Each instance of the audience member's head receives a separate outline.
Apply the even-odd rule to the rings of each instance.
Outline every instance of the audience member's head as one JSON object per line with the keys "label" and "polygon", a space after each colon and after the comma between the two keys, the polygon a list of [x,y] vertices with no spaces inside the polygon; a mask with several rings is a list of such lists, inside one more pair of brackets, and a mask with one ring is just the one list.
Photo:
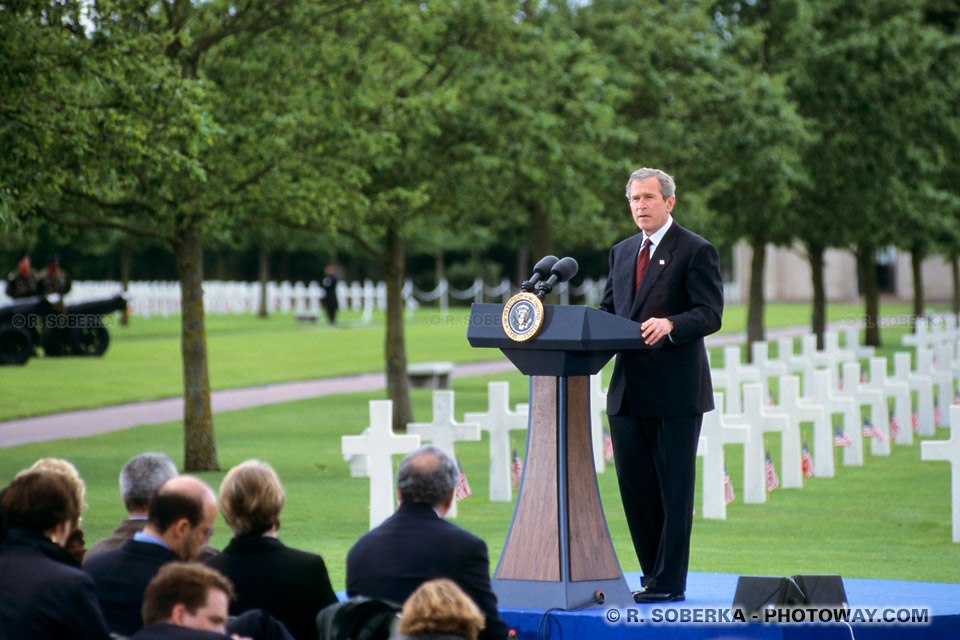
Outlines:
{"label": "audience member's head", "polygon": [[81,513],[87,508],[85,497],[85,484],[75,466],[70,462],[61,458],[40,458],[31,467],[20,472],[20,475],[35,471],[41,471],[53,473],[60,475],[66,480],[75,494],[78,505]]}
{"label": "audience member's head", "polygon": [[125,508],[131,515],[144,516],[148,514],[150,502],[157,489],[167,481],[180,475],[176,465],[170,457],[162,453],[147,452],[133,457],[125,464],[120,473],[119,482],[121,495]]}
{"label": "audience member's head", "polygon": [[19,474],[3,493],[0,509],[4,515],[5,526],[10,529],[22,528],[47,537],[60,546],[64,546],[80,515],[80,510],[75,489],[62,474],[43,471],[32,471]]}
{"label": "audience member's head", "polygon": [[256,460],[247,460],[229,470],[221,483],[219,494],[221,513],[235,535],[260,535],[270,532],[274,532],[279,528],[281,511],[284,505],[285,493],[279,478],[274,470],[269,464]]}
{"label": "audience member's head", "polygon": [[459,476],[459,469],[456,461],[441,449],[433,445],[427,445],[412,452],[403,459],[397,473],[397,490],[400,501],[404,503],[425,503],[438,508],[448,503],[458,482]]}
{"label": "audience member's head", "polygon": [[234,590],[230,581],[219,572],[198,563],[170,563],[162,567],[146,588],[143,599],[142,614],[144,626],[165,623],[196,629],[225,633],[230,600],[234,599]]}
{"label": "audience member's head", "polygon": [[447,634],[462,637],[468,640],[475,640],[485,625],[485,618],[477,606],[456,583],[448,579],[437,579],[425,582],[410,595],[403,605],[398,631],[402,635],[411,637]]}
{"label": "audience member's head", "polygon": [[212,535],[217,511],[216,497],[211,488],[200,479],[190,476],[179,476],[164,483],[157,491],[150,505],[148,519],[143,532],[160,538],[183,560],[192,560],[202,546],[207,543]]}

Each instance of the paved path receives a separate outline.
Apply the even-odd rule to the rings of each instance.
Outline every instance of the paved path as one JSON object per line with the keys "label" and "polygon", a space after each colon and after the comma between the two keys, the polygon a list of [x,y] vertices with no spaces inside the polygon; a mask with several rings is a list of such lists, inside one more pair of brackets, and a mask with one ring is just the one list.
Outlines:
{"label": "paved path", "polygon": [[[183,415],[183,397],[166,399],[68,412],[0,422],[0,448],[33,442],[38,442],[73,437],[81,437],[130,428],[136,426],[181,420]],[[327,395],[378,390],[385,387],[385,374],[377,373],[218,391],[211,392],[212,409],[216,413]],[[504,359],[488,362],[457,364],[452,377],[467,377],[512,371],[513,365]],[[733,344],[743,344],[746,338],[744,333],[709,336],[706,343],[709,347]],[[767,330],[767,339],[800,335],[810,331],[806,326]],[[830,329],[850,326],[837,325]]]}

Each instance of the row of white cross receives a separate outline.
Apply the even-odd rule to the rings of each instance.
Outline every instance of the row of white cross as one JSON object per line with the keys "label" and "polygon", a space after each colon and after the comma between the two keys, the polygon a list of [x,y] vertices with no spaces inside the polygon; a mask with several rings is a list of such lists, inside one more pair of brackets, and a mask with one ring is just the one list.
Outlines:
{"label": "row of white cross", "polygon": [[[865,407],[879,437],[870,438],[870,454],[883,457],[891,454],[890,419],[895,419],[900,428],[893,440],[896,444],[912,445],[912,393],[916,393],[918,436],[935,436],[934,412],[938,409],[946,425],[960,424],[960,406],[949,407],[959,363],[953,351],[956,341],[925,342],[935,348],[917,347],[917,369],[910,369],[911,353],[896,353],[893,376],[887,376],[887,358],[874,357],[872,348],[859,347],[855,332],[847,335],[847,347],[840,347],[836,334],[828,334],[824,350],[817,350],[815,336],[802,336],[800,354],[793,353],[793,338],[780,339],[777,358],[770,358],[767,342],[754,343],[754,364],[741,364],[739,347],[724,347],[724,367],[712,368],[716,409],[704,416],[698,453],[703,459],[703,517],[721,519],[726,518],[724,444],[744,446],[743,501],[750,504],[766,501],[764,433],[779,433],[781,441],[781,487],[802,488],[800,423],[813,423],[814,476],[834,477],[834,416],[839,416],[850,443],[843,448],[843,465],[861,466],[864,462],[861,410]],[[510,409],[508,382],[491,382],[488,386],[488,411],[465,414],[463,423],[455,420],[453,391],[434,391],[432,422],[410,423],[405,436],[392,433],[390,401],[370,401],[370,426],[359,436],[342,437],[342,453],[350,462],[354,476],[369,475],[371,480],[370,527],[375,527],[394,511],[393,455],[407,453],[428,441],[453,455],[456,441],[479,441],[483,430],[489,434],[489,496],[492,501],[512,501],[510,432],[527,429],[528,407],[524,403]],[[952,464],[953,540],[960,543],[960,435],[956,429],[949,440],[922,443],[922,460],[946,460]],[[591,379],[590,396],[594,462],[598,474],[605,470],[603,439],[605,396],[598,374]],[[779,403],[770,405],[768,387],[771,378],[778,380]],[[860,358],[869,359],[869,376],[861,376]],[[457,517],[455,504],[448,517]]]}

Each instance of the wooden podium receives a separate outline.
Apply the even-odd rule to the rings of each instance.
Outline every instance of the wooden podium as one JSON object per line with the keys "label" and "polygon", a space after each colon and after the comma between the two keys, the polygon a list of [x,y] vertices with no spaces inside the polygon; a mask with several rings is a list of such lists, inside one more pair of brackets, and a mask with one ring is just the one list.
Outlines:
{"label": "wooden podium", "polygon": [[491,584],[502,608],[574,609],[593,601],[599,592],[603,592],[605,606],[634,604],[620,567],[605,522],[594,468],[590,424],[589,376],[596,373],[619,351],[645,348],[637,323],[589,307],[545,305],[542,329],[533,339],[519,343],[508,338],[501,325],[502,304],[473,304],[466,338],[473,347],[499,348],[523,374],[530,376],[530,409],[525,464],[512,522]]}

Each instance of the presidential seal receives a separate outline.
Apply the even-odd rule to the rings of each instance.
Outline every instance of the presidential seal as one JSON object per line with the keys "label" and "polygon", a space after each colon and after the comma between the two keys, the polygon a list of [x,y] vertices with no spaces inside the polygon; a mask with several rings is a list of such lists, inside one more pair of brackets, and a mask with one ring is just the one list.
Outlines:
{"label": "presidential seal", "polygon": [[526,292],[521,292],[512,297],[504,306],[501,319],[503,329],[509,338],[515,341],[526,341],[534,337],[542,326],[544,311],[542,303],[536,295]]}

